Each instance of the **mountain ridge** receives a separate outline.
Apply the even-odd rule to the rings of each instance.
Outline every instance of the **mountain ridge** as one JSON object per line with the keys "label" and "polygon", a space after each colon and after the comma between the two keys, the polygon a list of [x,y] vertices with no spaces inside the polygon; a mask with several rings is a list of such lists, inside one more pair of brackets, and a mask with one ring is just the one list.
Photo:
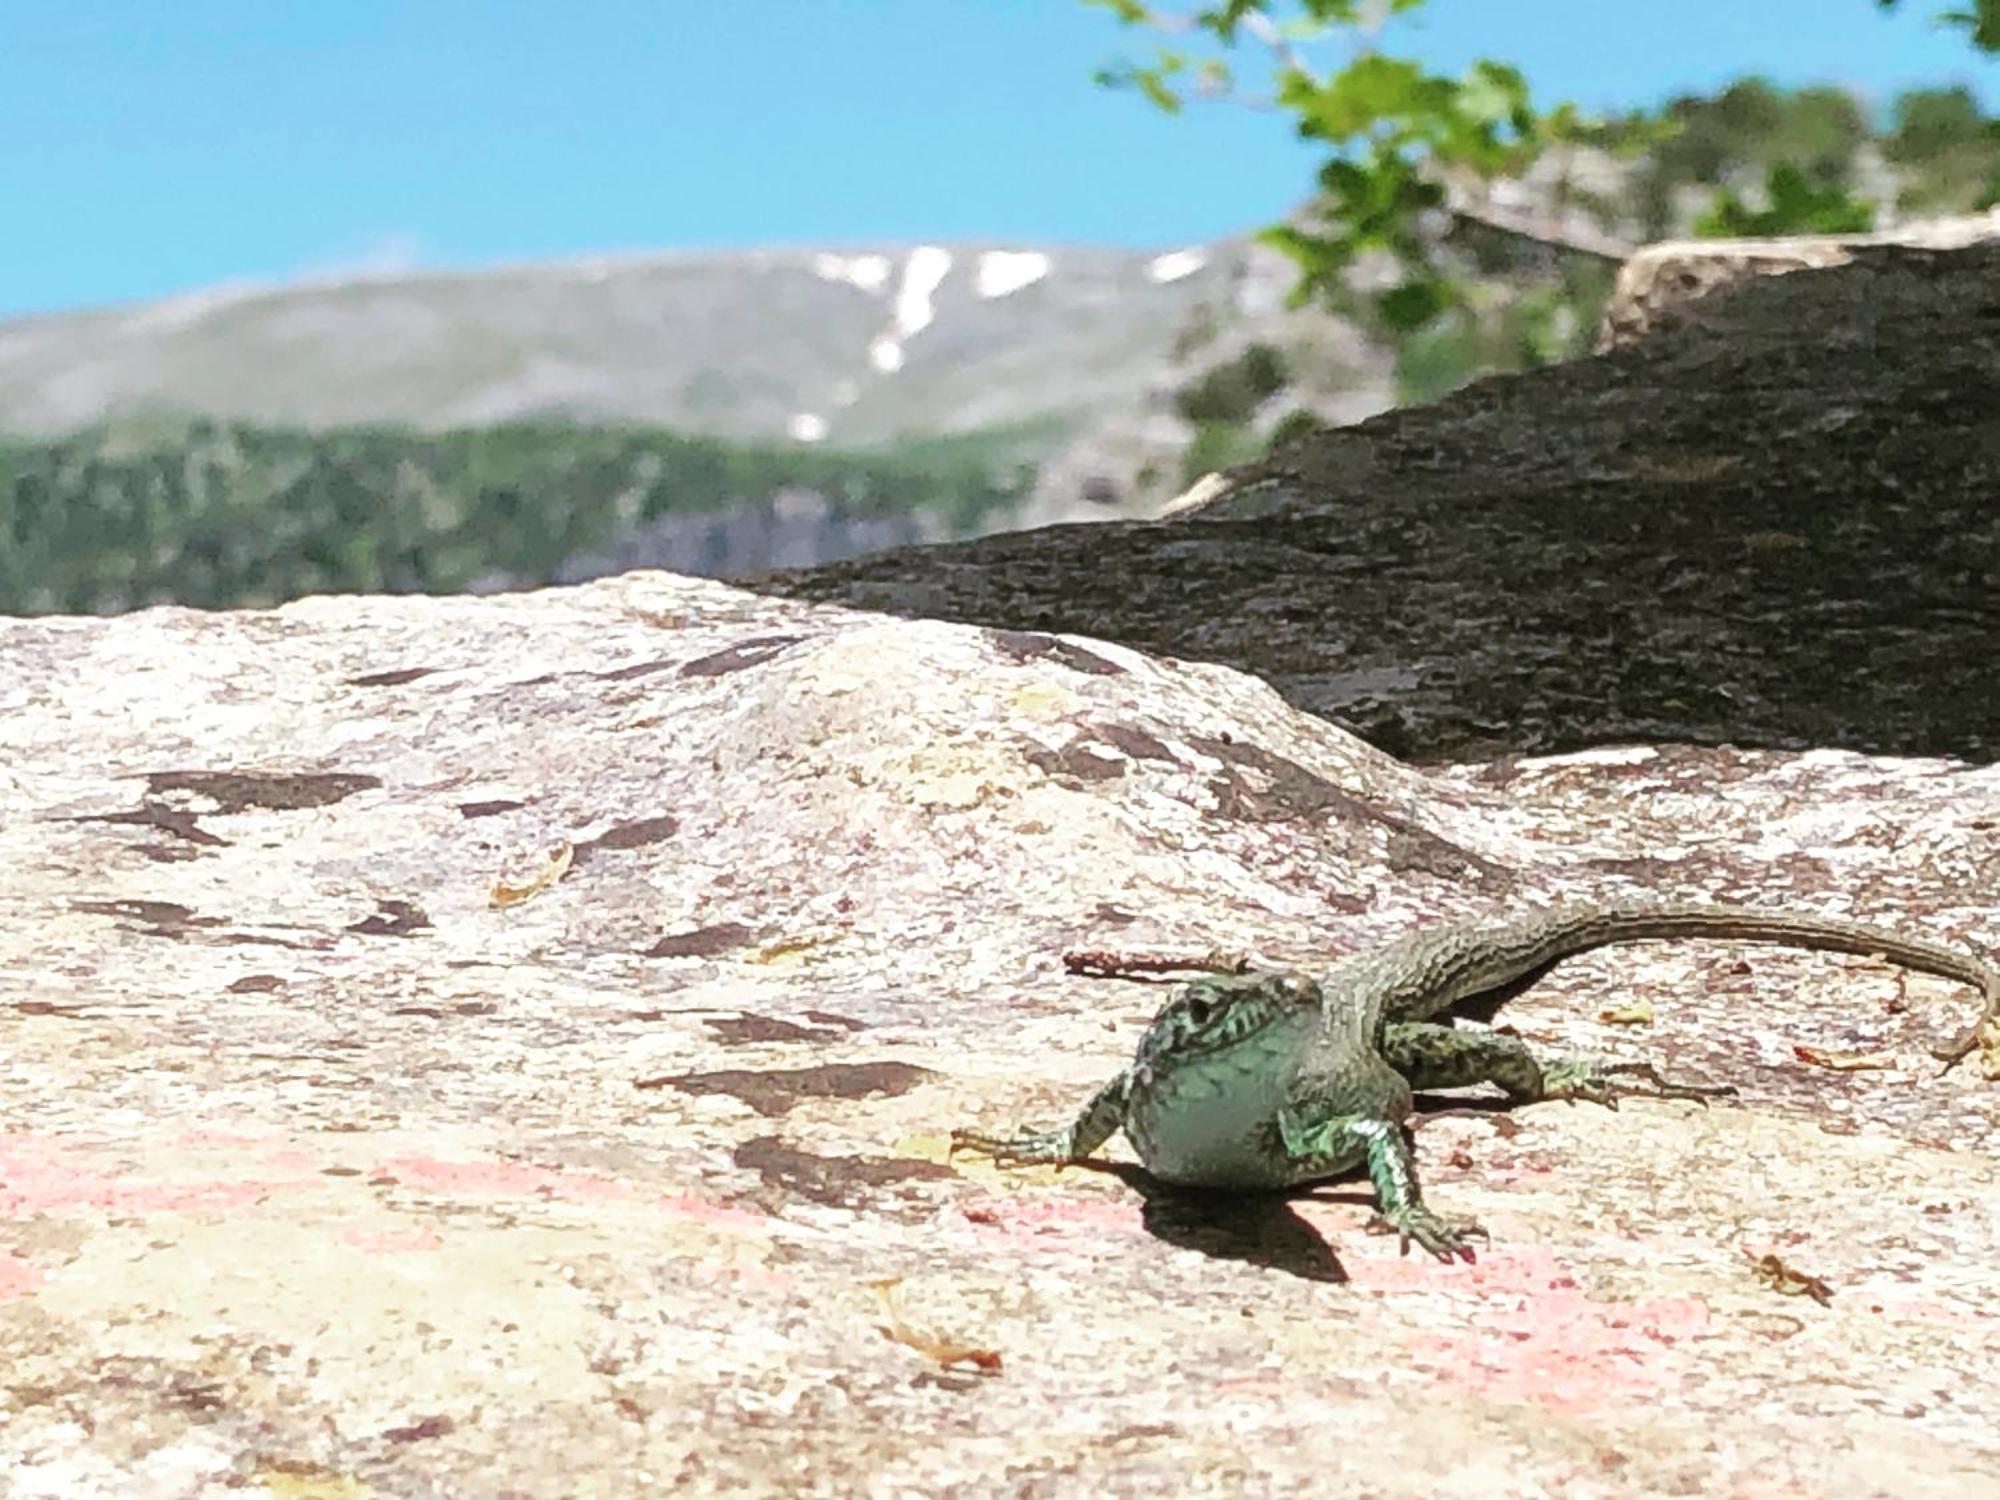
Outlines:
{"label": "mountain ridge", "polygon": [[985,242],[642,251],[476,267],[361,272],[282,283],[227,283],[150,302],[40,314],[0,323],[0,431],[46,437],[127,418],[184,413],[319,429],[381,422],[430,430],[540,418],[646,423],[700,435],[865,446],[908,435],[1042,424],[1066,434],[1122,403],[1170,358],[1177,333],[1204,303],[1231,302],[1254,275],[1246,240],[1161,251]]}

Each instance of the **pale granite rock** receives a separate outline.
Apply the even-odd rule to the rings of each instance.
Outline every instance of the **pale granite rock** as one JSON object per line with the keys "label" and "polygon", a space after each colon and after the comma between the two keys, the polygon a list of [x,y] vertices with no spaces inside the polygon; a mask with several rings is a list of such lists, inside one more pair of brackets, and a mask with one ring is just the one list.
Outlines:
{"label": "pale granite rock", "polygon": [[[2000,950],[2000,770],[1853,754],[1627,749],[1416,772],[1291,706],[1255,678],[1095,640],[873,616],[650,573],[576,588],[490,599],[312,599],[271,612],[0,621],[0,1490],[16,1496],[831,1494],[1989,1494],[2000,1456],[1987,1396],[2000,1380],[2000,1085],[1936,1072],[1922,1048],[1970,1014],[1967,991],[1872,964],[1744,946],[1651,944],[1571,962],[1503,1014],[1531,1038],[1641,1056],[1743,1091],[1725,1106],[1547,1107],[1431,1122],[1418,1135],[1432,1198],[1488,1222],[1496,1243],[1475,1269],[1397,1258],[1353,1184],[1261,1209],[1167,1202],[1102,1171],[1001,1173],[943,1152],[951,1124],[1059,1118],[1124,1059],[1158,992],[1064,972],[1065,950],[1244,950],[1302,965],[1428,920],[1569,894],[1649,890],[1861,915]],[[1749,1257],[1772,1253],[1832,1288],[1827,1306],[1761,1285]],[[1885,1055],[1874,1072],[1808,1068],[1795,1046]],[[1596,1019],[1644,1000],[1649,1026]]]}

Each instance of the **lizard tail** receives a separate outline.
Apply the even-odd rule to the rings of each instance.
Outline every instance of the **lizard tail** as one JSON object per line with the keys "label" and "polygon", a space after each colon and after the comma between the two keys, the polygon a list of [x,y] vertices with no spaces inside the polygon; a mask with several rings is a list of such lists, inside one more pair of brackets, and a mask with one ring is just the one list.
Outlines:
{"label": "lizard tail", "polygon": [[1883,958],[1909,968],[1977,987],[1984,1001],[1978,1020],[1934,1054],[1949,1067],[1973,1053],[1989,1035],[2000,1057],[2000,968],[1968,951],[1853,921],[1723,905],[1619,903],[1554,907],[1530,919],[1494,927],[1475,925],[1414,935],[1428,940],[1422,982],[1406,997],[1390,997],[1390,1013],[1440,1012],[1453,1001],[1496,988],[1559,959],[1602,946],[1633,941],[1686,938],[1750,941]]}
{"label": "lizard tail", "polygon": [[1626,908],[1634,921],[1657,930],[1632,935],[1664,938],[1692,936],[1779,943],[1804,949],[1878,957],[1914,970],[1961,982],[1980,990],[1983,1003],[1978,1017],[1949,1043],[1932,1050],[1948,1069],[1979,1048],[1983,1032],[1990,1026],[2000,1033],[2000,968],[1970,952],[1921,937],[1907,936],[1872,925],[1744,908],[1663,906]]}

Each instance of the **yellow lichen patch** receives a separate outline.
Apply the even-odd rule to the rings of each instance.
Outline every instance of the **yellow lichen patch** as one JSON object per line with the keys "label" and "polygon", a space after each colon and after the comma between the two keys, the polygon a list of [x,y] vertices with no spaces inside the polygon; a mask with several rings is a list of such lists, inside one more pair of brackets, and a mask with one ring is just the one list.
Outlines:
{"label": "yellow lichen patch", "polygon": [[833,946],[837,940],[833,934],[809,934],[778,940],[760,947],[746,956],[745,963],[774,968],[793,968],[805,966],[825,950]]}
{"label": "yellow lichen patch", "polygon": [[1039,721],[1052,721],[1066,718],[1075,712],[1078,706],[1077,694],[1054,683],[1027,683],[1014,694],[1012,705],[1014,713],[1021,718]]}
{"label": "yellow lichen patch", "polygon": [[994,747],[964,742],[946,742],[922,748],[893,769],[893,780],[900,784],[910,802],[932,809],[968,809],[980,805],[997,792],[1008,790],[1008,783],[1019,777],[1021,766],[1010,756],[1002,756]]}
{"label": "yellow lichen patch", "polygon": [[1980,1072],[1987,1080],[2000,1080],[2000,1022],[1988,1021],[1981,1025],[1977,1034]]}
{"label": "yellow lichen patch", "polygon": [[1603,1009],[1599,1013],[1599,1020],[1613,1025],[1639,1025],[1650,1024],[1654,1019],[1653,1007],[1649,1002],[1639,1001],[1620,1007]]}
{"label": "yellow lichen patch", "polygon": [[1886,1070],[1896,1068],[1898,1061],[1896,1054],[1884,1051],[1847,1051],[1821,1048],[1796,1043],[1793,1048],[1794,1055],[1801,1061],[1809,1065],[1835,1071]]}
{"label": "yellow lichen patch", "polygon": [[363,1481],[353,1476],[326,1472],[298,1472],[265,1470],[255,1477],[268,1494],[282,1500],[364,1500],[375,1491]]}
{"label": "yellow lichen patch", "polygon": [[954,1161],[949,1134],[944,1132],[915,1132],[900,1137],[895,1145],[895,1154],[910,1159],[949,1164]]}
{"label": "yellow lichen patch", "polygon": [[496,908],[505,908],[523,903],[559,881],[572,865],[574,847],[565,841],[549,851],[542,866],[523,882],[495,881],[490,891],[490,904]]}
{"label": "yellow lichen patch", "polygon": [[954,772],[912,783],[912,800],[925,807],[947,809],[970,809],[979,805],[993,789],[989,779],[972,772]]}

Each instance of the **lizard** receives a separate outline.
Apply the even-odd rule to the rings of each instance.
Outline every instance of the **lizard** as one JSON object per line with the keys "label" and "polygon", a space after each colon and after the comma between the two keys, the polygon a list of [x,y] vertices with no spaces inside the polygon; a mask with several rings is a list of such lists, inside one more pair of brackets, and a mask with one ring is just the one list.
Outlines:
{"label": "lizard", "polygon": [[1512,1035],[1437,1021],[1456,1003],[1537,976],[1559,959],[1595,948],[1650,939],[1744,940],[1877,957],[1980,988],[1985,1002],[1978,1022],[1935,1054],[1948,1067],[1983,1045],[2000,1057],[2000,967],[1943,944],[1847,920],[1735,906],[1614,902],[1555,906],[1513,919],[1461,921],[1422,928],[1377,948],[1346,956],[1319,974],[1268,971],[1204,976],[1179,988],[1147,1027],[1129,1066],[1096,1093],[1068,1127],[1006,1137],[954,1130],[951,1149],[981,1152],[1001,1163],[1070,1163],[1087,1157],[1122,1128],[1149,1174],[1170,1185],[1236,1192],[1273,1192],[1365,1166],[1383,1222],[1441,1260],[1474,1259],[1470,1240],[1490,1238],[1475,1220],[1438,1215],[1422,1199],[1405,1130],[1414,1091],[1494,1083],[1516,1104],[1563,1098],[1606,1104],[1627,1096],[1702,1099],[1734,1091],[1672,1082],[1646,1063],[1613,1064],[1582,1057],[1542,1058]]}

